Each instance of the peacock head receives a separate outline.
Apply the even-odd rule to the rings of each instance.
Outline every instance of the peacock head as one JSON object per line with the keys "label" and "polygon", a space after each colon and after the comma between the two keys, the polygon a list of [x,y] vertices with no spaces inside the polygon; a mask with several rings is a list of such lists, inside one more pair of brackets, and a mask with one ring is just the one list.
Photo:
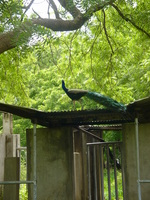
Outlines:
{"label": "peacock head", "polygon": [[63,79],[62,82],[62,87],[65,86],[65,83]]}

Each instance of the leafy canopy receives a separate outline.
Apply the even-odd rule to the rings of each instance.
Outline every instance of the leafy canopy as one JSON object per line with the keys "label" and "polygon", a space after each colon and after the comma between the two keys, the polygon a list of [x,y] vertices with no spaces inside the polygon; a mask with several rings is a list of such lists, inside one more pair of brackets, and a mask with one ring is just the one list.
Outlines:
{"label": "leafy canopy", "polygon": [[[127,0],[115,1],[83,0],[85,1],[59,0],[57,3],[51,0],[48,1],[48,17],[43,19],[35,11],[31,17],[25,15],[34,1],[21,1],[15,0],[5,1],[1,0],[0,5],[1,31],[0,36],[2,42],[4,38],[11,39],[11,43],[9,51],[7,47],[0,56],[0,64],[1,73],[0,77],[2,82],[0,96],[2,101],[9,103],[25,105],[31,105],[37,108],[47,110],[59,110],[68,108],[67,104],[68,100],[61,90],[61,82],[62,78],[66,80],[68,88],[81,88],[96,91],[113,98],[121,102],[126,103],[149,95],[149,82],[150,78],[149,67],[149,29],[150,25],[149,14],[150,6],[147,0],[138,1]],[[85,108],[90,108],[99,106],[85,100]],[[75,30],[71,32],[56,32],[59,30]],[[5,49],[1,42],[0,49]],[[4,44],[10,44],[6,40]]]}

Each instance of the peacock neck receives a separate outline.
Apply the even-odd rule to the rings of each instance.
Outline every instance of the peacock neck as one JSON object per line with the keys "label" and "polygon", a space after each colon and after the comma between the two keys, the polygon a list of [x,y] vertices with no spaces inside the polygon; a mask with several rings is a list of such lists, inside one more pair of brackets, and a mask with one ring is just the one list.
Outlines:
{"label": "peacock neck", "polygon": [[62,87],[65,92],[68,92],[68,90],[65,86],[65,84],[63,80],[62,82]]}

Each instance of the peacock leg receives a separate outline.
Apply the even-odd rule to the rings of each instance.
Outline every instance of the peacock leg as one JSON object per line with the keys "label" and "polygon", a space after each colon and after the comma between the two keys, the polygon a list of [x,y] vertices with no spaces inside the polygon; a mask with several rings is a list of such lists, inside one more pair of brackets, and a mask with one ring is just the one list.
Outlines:
{"label": "peacock leg", "polygon": [[82,99],[79,100],[79,101],[81,105],[81,110],[83,110],[83,108]]}
{"label": "peacock leg", "polygon": [[75,101],[73,101],[73,107],[75,111]]}

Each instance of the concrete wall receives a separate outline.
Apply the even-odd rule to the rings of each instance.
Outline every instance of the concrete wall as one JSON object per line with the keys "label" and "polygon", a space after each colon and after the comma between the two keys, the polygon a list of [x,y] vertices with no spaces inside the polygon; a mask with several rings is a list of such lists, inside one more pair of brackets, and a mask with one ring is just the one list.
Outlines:
{"label": "concrete wall", "polygon": [[[37,172],[37,200],[73,200],[73,161],[72,128],[54,128],[50,129],[46,128],[38,128],[37,131],[37,147],[36,145],[37,151],[37,168],[36,166]],[[27,144],[28,174],[28,180],[33,180],[33,130],[27,130]],[[32,193],[33,186],[29,184],[29,200],[33,199],[33,191]]]}
{"label": "concrete wall", "polygon": [[[4,180],[7,181],[18,181],[19,179],[19,169],[20,165],[19,167],[20,162],[18,161],[21,160],[17,157],[9,157],[5,158],[5,167]],[[17,184],[15,185],[5,185],[4,189],[4,193],[3,200],[19,200],[19,185]]]}
{"label": "concrete wall", "polygon": [[[136,147],[135,128],[135,124],[125,124],[123,127],[123,153],[125,176],[125,194],[126,200],[136,200],[138,199],[137,180],[137,174],[136,153]],[[139,138],[140,158],[140,171],[141,179],[145,179],[150,180],[150,157],[149,159],[150,152],[150,124],[139,124]],[[150,183],[142,183],[141,186],[142,200],[149,200],[150,198]]]}
{"label": "concrete wall", "polygon": [[[6,141],[6,136],[2,134],[1,136],[0,134],[0,181],[4,181],[4,162],[6,154],[6,149],[5,145]],[[0,200],[4,199],[3,198],[3,187],[4,186],[0,185]]]}

